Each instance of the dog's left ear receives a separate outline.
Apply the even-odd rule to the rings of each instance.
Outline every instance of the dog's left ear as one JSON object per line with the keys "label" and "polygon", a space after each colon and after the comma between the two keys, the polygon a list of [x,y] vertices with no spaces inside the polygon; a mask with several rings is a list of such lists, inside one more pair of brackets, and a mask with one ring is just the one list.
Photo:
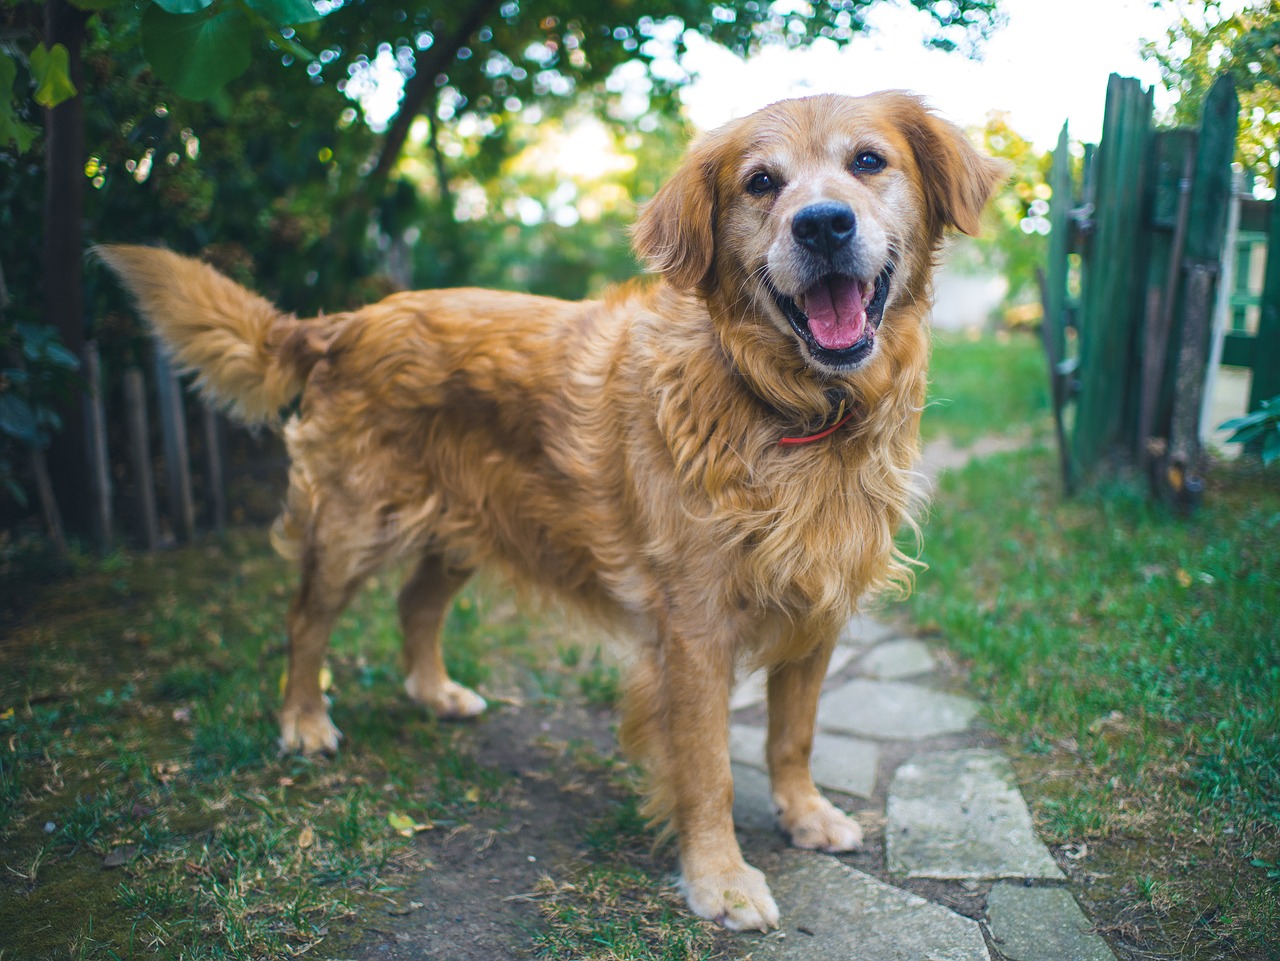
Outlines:
{"label": "dog's left ear", "polygon": [[982,212],[998,187],[1006,181],[1012,172],[1012,166],[1006,161],[983,154],[973,147],[959,128],[931,113],[920,99],[907,94],[895,93],[899,115],[920,172],[930,222],[939,231],[952,226],[973,237],[980,233]]}
{"label": "dog's left ear", "polygon": [[661,273],[674,286],[682,289],[707,288],[711,286],[714,270],[715,181],[718,153],[713,142],[706,138],[691,149],[675,173],[644,206],[632,230],[632,246],[637,256],[651,271]]}

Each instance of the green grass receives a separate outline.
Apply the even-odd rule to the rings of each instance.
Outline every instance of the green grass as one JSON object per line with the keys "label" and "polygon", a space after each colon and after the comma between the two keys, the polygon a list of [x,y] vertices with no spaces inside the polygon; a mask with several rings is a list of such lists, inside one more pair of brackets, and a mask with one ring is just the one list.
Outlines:
{"label": "green grass", "polygon": [[957,334],[939,333],[934,337],[927,408],[922,417],[922,432],[927,441],[946,436],[959,446],[968,446],[981,437],[1027,433],[1044,422],[1048,407],[1047,366],[1037,337],[1021,331],[976,339]]}
{"label": "green grass", "polygon": [[[348,739],[335,759],[277,755],[277,716],[285,658],[284,615],[296,574],[270,551],[262,534],[239,532],[223,541],[147,557],[118,553],[99,563],[81,556],[22,586],[29,599],[22,623],[0,642],[0,959],[239,958],[344,957],[371,912],[383,912],[386,896],[430,866],[389,820],[393,816],[449,833],[484,818],[530,817],[511,788],[511,769],[491,766],[471,749],[473,726],[438,724],[403,695],[394,576],[377,579],[357,599],[335,630],[330,652],[332,717]],[[635,775],[615,756],[578,737],[566,746],[565,761],[591,790],[609,792],[609,814],[583,831],[586,862],[546,866],[560,881],[546,883],[544,925],[531,935],[546,958],[704,958],[718,936],[689,916],[666,881],[670,864],[650,852],[652,840],[636,812]],[[522,615],[501,590],[465,590],[445,620],[445,657],[452,677],[540,705],[569,697],[590,708],[607,708],[619,698],[619,668],[604,650],[551,617]],[[582,715],[609,726],[609,714],[594,709]],[[12,565],[0,577],[30,573]]]}
{"label": "green grass", "polygon": [[[437,723],[404,701],[398,666],[399,637],[389,583],[377,582],[341,621],[331,650],[333,720],[359,747],[328,760],[278,756],[276,714],[284,659],[283,617],[293,576],[287,564],[271,555],[261,535],[236,534],[219,547],[194,547],[149,558],[118,554],[98,566],[79,559],[81,572],[39,592],[23,623],[0,647],[0,861],[0,929],[8,958],[286,958],[323,942],[329,952],[359,931],[354,919],[371,898],[418,867],[413,846],[387,823],[395,813],[450,829],[483,809],[502,805],[509,776],[472,755],[464,729]],[[447,624],[450,668],[468,684],[485,679],[479,652],[491,649],[498,661],[519,663],[528,656],[529,621],[488,615],[476,594],[463,597]]]}
{"label": "green grass", "polygon": [[1060,495],[1054,454],[1041,450],[980,460],[943,478],[925,534],[925,571],[911,603],[918,620],[938,628],[967,663],[992,725],[1025,753],[1021,766],[1040,826],[1057,842],[1088,840],[1116,900],[1146,903],[1153,938],[1167,947],[1182,937],[1233,957],[1275,957],[1280,943],[1280,881],[1252,862],[1274,863],[1280,853],[1280,486],[1275,472],[1220,466],[1201,513],[1186,521],[1147,501],[1145,485],[1114,481],[1067,503]]}
{"label": "green grass", "polygon": [[614,756],[601,757],[586,749],[579,753],[579,766],[612,772],[614,785],[622,789],[604,813],[588,825],[584,833],[584,856],[580,864],[561,879],[544,876],[536,892],[545,927],[533,937],[535,955],[547,961],[708,961],[725,956],[727,935],[716,927],[691,915],[682,901],[662,877],[663,873],[655,856],[654,837],[640,813],[635,788],[625,767]]}

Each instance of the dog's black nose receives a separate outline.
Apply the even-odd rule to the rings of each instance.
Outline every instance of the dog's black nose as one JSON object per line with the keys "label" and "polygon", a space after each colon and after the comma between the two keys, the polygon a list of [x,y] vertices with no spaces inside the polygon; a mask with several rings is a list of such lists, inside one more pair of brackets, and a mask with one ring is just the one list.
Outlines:
{"label": "dog's black nose", "polygon": [[829,256],[850,242],[856,230],[856,219],[853,210],[845,204],[833,202],[821,202],[809,206],[796,213],[792,223],[792,233],[797,242],[815,252]]}

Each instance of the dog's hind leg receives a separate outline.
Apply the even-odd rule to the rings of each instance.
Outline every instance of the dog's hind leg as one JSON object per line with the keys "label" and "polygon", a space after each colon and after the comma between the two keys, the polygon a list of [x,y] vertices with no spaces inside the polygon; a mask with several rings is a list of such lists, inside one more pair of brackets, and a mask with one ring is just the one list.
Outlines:
{"label": "dog's hind leg", "polygon": [[398,605],[403,634],[406,671],[405,689],[413,700],[428,707],[440,718],[465,718],[480,714],[487,706],[483,698],[474,691],[450,679],[442,657],[441,630],[443,621],[453,597],[469,578],[471,572],[451,570],[440,555],[428,555],[423,557],[400,591]]}
{"label": "dog's hind leg", "polygon": [[301,552],[301,583],[287,614],[289,644],[286,686],[280,718],[282,749],[311,753],[336,751],[341,734],[328,717],[327,702],[322,690],[320,676],[334,623],[355,593],[367,570],[349,563],[345,551],[321,549],[318,538],[311,538]]}
{"label": "dog's hind leg", "polygon": [[861,847],[862,831],[857,822],[833,806],[814,786],[810,765],[818,698],[834,643],[834,631],[829,638],[801,658],[776,665],[769,673],[767,687],[768,719],[767,758],[775,807],[780,825],[797,847],[833,852],[853,850]]}

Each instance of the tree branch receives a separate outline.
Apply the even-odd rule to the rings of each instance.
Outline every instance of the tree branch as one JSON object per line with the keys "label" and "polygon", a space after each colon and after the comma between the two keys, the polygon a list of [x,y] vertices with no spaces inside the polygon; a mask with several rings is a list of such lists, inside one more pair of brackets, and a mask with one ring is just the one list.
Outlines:
{"label": "tree branch", "polygon": [[491,12],[497,7],[500,0],[473,0],[457,27],[443,37],[437,34],[434,44],[417,58],[415,74],[406,84],[400,109],[387,132],[378,161],[371,175],[375,185],[384,182],[400,155],[412,124],[426,103],[435,103],[434,94],[436,79],[454,59],[458,51],[482,25]]}

